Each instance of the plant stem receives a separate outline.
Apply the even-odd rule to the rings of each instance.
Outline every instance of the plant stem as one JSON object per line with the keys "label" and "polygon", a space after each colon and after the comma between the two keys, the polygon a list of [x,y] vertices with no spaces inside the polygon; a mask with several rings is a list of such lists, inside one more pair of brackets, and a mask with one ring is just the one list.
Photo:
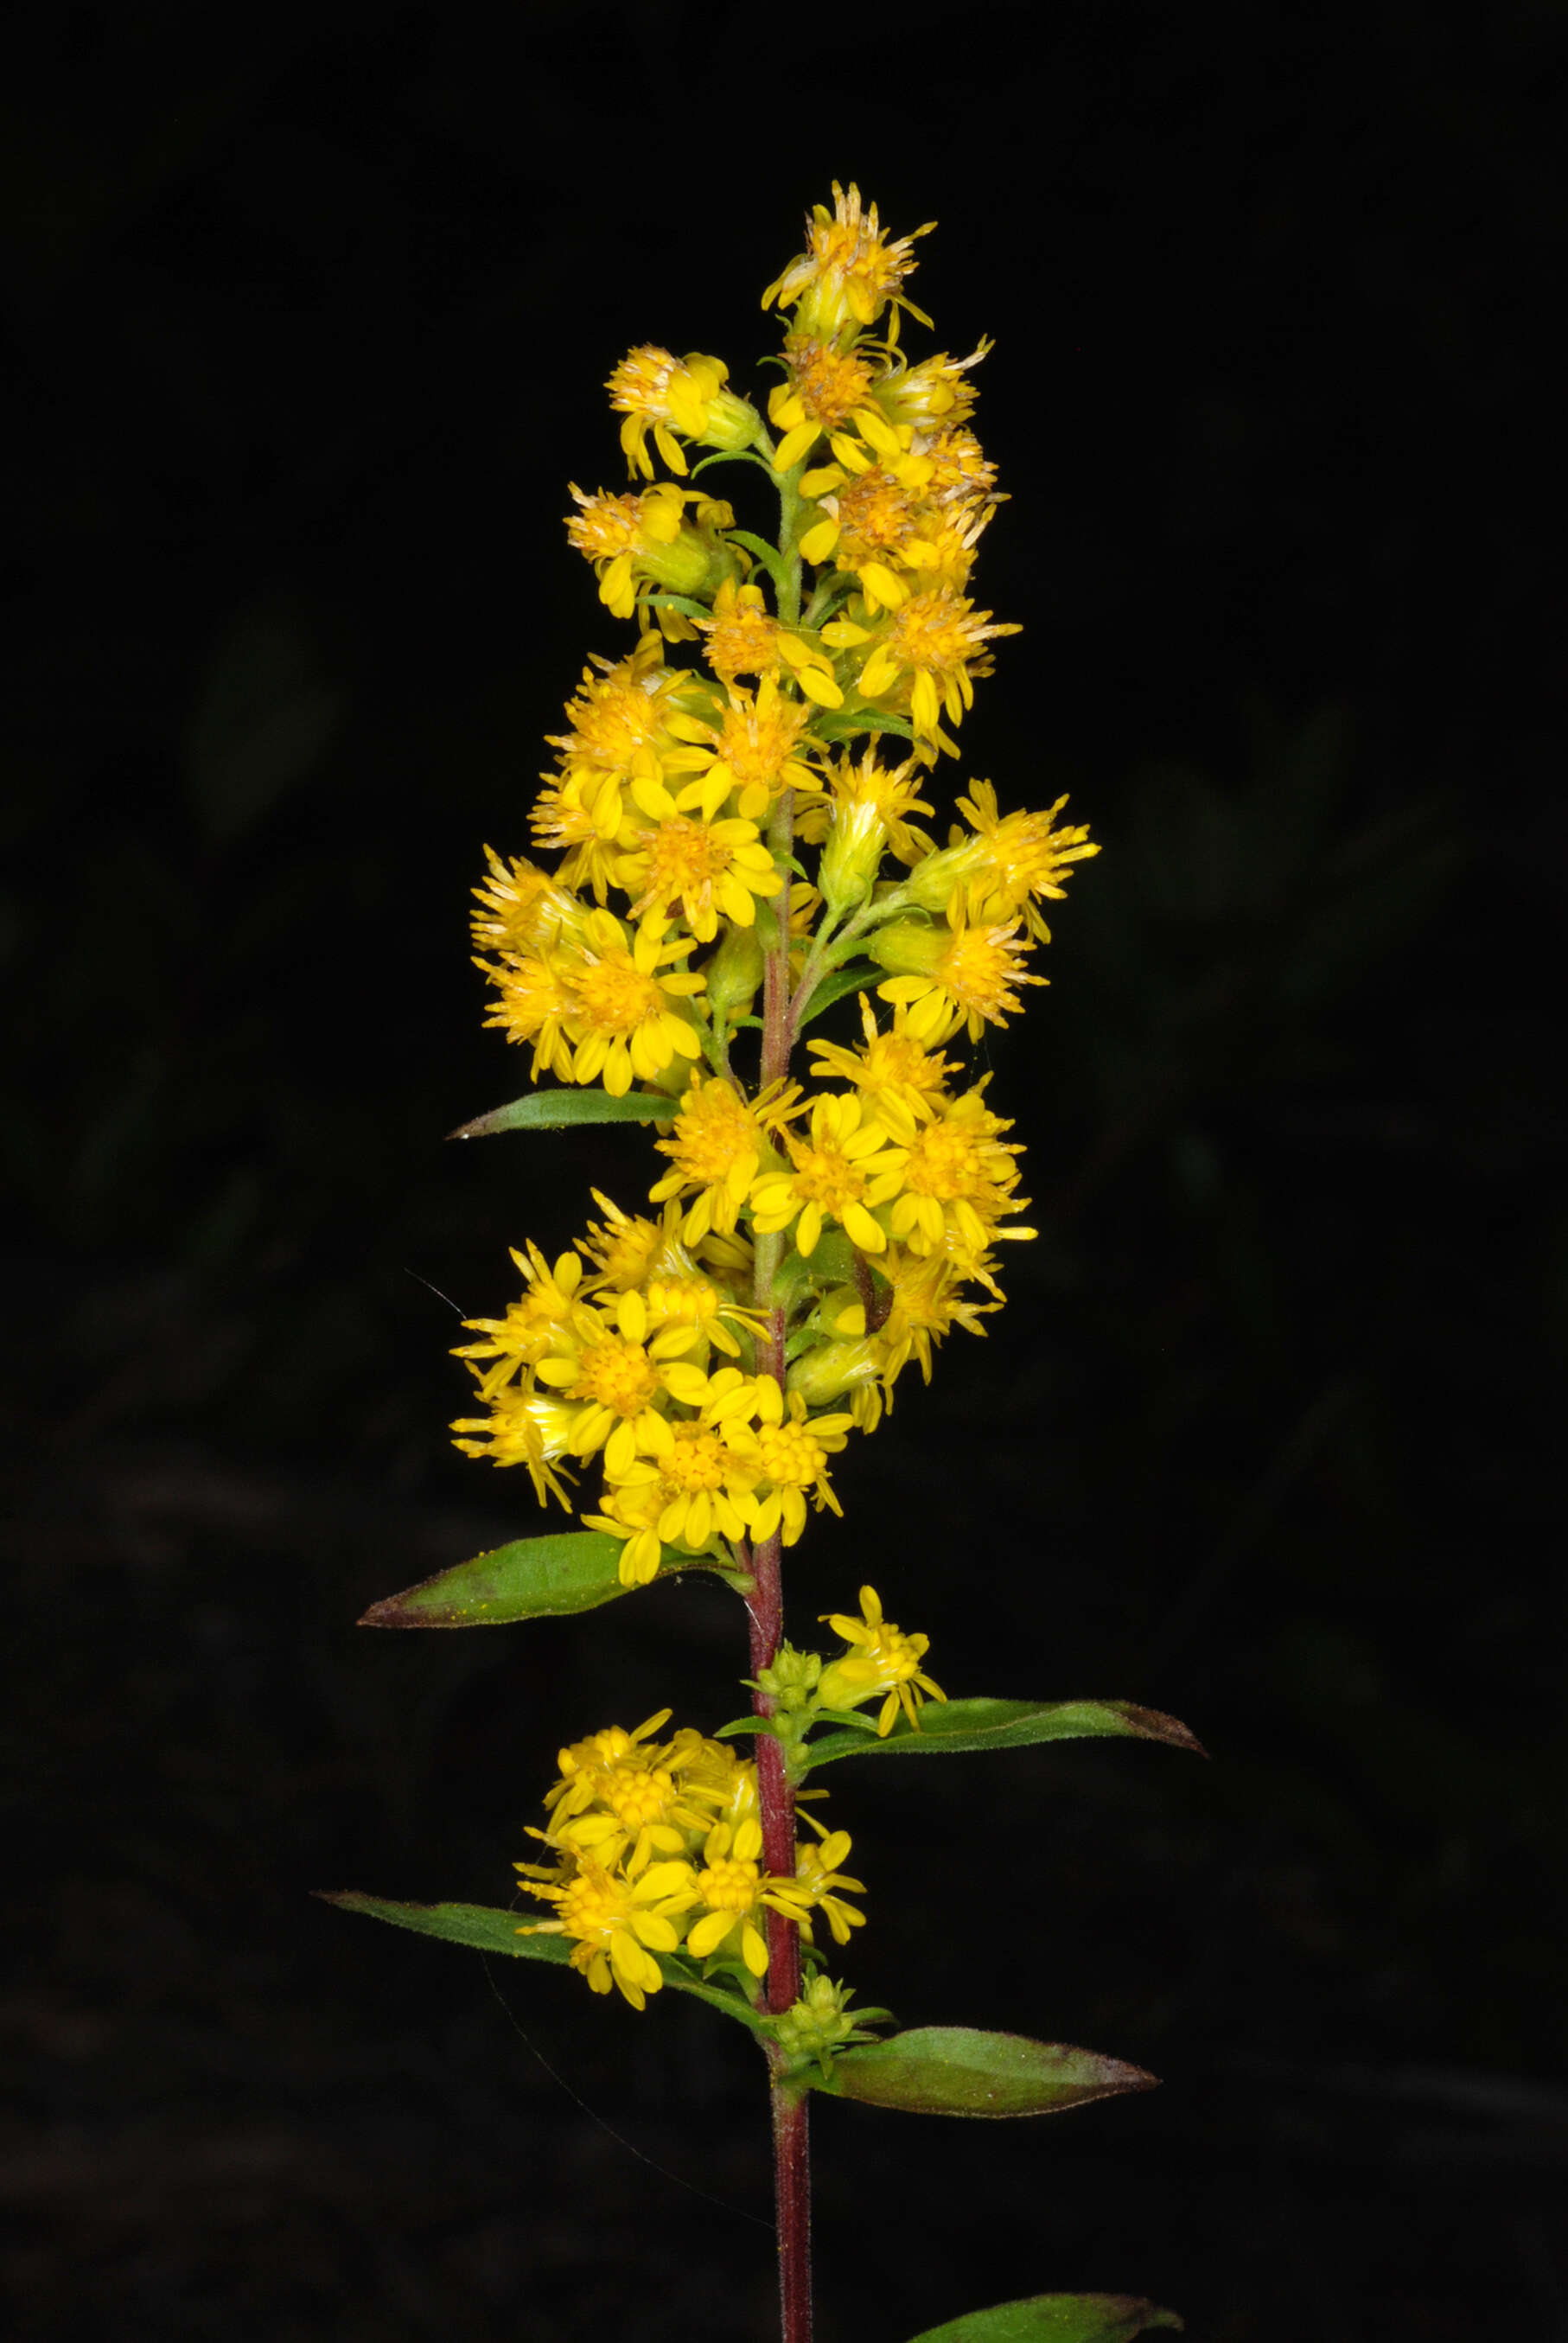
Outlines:
{"label": "plant stem", "polygon": [[[777,2052],[771,2059],[771,2099],[782,2343],[810,2343],[812,2322],[809,2228],[809,2162],[806,2095],[784,2079]],[[789,880],[786,865],[792,841],[792,800],[787,791],[774,812],[768,838],[784,877],[774,904],[776,940],[765,964],[763,1027],[759,1074],[764,1085],[788,1073],[793,1037],[789,975]],[[795,1800],[780,1741],[761,1734],[756,1745],[765,1872],[789,1879],[795,1875]],[[772,1663],[782,1639],[781,1529],[751,1548],[752,1593],[748,1599],[752,1676]],[[784,1389],[786,1312],[773,1299],[773,1282],[784,1247],[780,1236],[756,1238],[756,1302],[767,1314],[758,1365]],[[768,1969],[765,2004],[771,2014],[783,2013],[799,1997],[801,1970],[799,1930],[771,1909],[767,1914]],[[773,1702],[760,1692],[752,1700],[757,1715],[771,1715]],[[794,500],[790,487],[781,542],[789,544]],[[798,608],[799,564],[796,556],[791,576]]]}
{"label": "plant stem", "polygon": [[812,2326],[810,2247],[810,2185],[808,2130],[808,2094],[775,2080],[771,2098],[779,2263],[781,2331],[783,2343],[810,2343]]}

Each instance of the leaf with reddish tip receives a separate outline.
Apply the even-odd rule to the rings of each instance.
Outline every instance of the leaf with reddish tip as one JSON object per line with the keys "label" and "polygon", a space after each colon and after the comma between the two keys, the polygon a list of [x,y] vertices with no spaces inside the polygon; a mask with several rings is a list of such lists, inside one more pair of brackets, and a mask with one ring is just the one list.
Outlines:
{"label": "leaf with reddish tip", "polygon": [[1182,2329],[1183,2322],[1174,2312],[1128,2296],[1095,2294],[1040,2296],[970,2313],[912,2338],[910,2343],[1131,2343],[1133,2338],[1151,2328]]}
{"label": "leaf with reddish tip", "polygon": [[888,1736],[880,1739],[849,1732],[826,1735],[805,1747],[806,1765],[814,1766],[852,1755],[933,1755],[1013,1748],[1064,1739],[1086,1737],[1137,1737],[1205,1755],[1195,1736],[1176,1718],[1123,1701],[1030,1702],[975,1697],[925,1704],[917,1731],[901,1714]]}
{"label": "leaf with reddish tip", "polygon": [[[564,1936],[518,1934],[521,1924],[516,1912],[457,1903],[424,1905],[378,1898],[358,1891],[314,1891],[317,1897],[337,1908],[371,1916],[397,1926],[485,1952],[562,1966],[569,1965],[573,1946]],[[667,1986],[702,2000],[736,2019],[755,2034],[765,2028],[765,2017],[738,1996],[685,1971],[685,1964],[677,1958],[655,1956]]]}
{"label": "leaf with reddish tip", "polygon": [[[603,1532],[565,1532],[544,1537],[518,1541],[454,1566],[370,1606],[357,1624],[382,1628],[456,1628],[503,1624],[588,1611],[636,1590],[623,1584],[618,1574],[623,1543]],[[676,1568],[659,1574],[670,1577],[686,1569],[717,1567],[704,1558],[682,1554]]]}
{"label": "leaf with reddish tip", "polygon": [[512,1130],[557,1130],[575,1125],[671,1120],[678,1111],[680,1100],[669,1095],[630,1092],[618,1098],[600,1089],[561,1089],[538,1091],[477,1118],[447,1134],[450,1139],[468,1139]]}
{"label": "leaf with reddish tip", "polygon": [[1157,2087],[1157,2078],[1129,2064],[1073,2046],[968,2028],[935,2026],[911,2029],[878,2044],[844,2052],[833,2060],[830,2079],[812,2087],[865,2103],[911,2111],[975,2117],[1020,2117],[1057,2111],[1110,2096]]}

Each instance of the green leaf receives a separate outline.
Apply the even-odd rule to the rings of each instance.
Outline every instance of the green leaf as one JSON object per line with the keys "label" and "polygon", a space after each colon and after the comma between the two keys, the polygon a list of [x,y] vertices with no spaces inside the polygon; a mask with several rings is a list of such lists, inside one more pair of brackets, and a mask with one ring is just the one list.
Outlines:
{"label": "green leaf", "polygon": [[795,1020],[797,1031],[849,992],[865,990],[885,980],[887,971],[875,963],[864,960],[831,973],[818,983]]}
{"label": "green leaf", "polygon": [[[320,1899],[345,1911],[360,1913],[410,1930],[489,1953],[564,1966],[569,1964],[571,1946],[564,1936],[519,1935],[517,1913],[460,1903],[411,1904],[374,1897],[359,1891],[314,1891]],[[739,1997],[684,1972],[685,1963],[656,1955],[667,1986],[709,2003],[756,2032],[763,2030],[764,2017]]]}
{"label": "green leaf", "polygon": [[1173,1717],[1123,1701],[1084,1701],[1041,1703],[975,1697],[924,1705],[918,1732],[901,1714],[887,1738],[872,1740],[847,1733],[827,1735],[807,1745],[805,1755],[811,1767],[851,1755],[934,1755],[1013,1748],[1060,1740],[1088,1737],[1137,1737],[1206,1755],[1188,1728]]}
{"label": "green leaf", "polygon": [[974,2117],[1021,2117],[1057,2111],[1110,2096],[1157,2087],[1157,2078],[1126,2063],[1069,2046],[1043,2043],[1018,2036],[967,2028],[933,2026],[909,2030],[877,2045],[845,2052],[835,2059],[830,2081],[812,2086],[864,2103],[910,2111]]}
{"label": "green leaf", "polygon": [[727,541],[738,544],[752,554],[766,568],[780,596],[787,596],[789,588],[789,578],[783,561],[777,548],[752,532],[742,529],[732,529],[725,533]]}
{"label": "green leaf", "polygon": [[633,1092],[616,1098],[601,1089],[562,1089],[538,1091],[466,1123],[448,1134],[449,1139],[468,1139],[517,1129],[557,1130],[574,1125],[673,1119],[681,1101],[670,1095]]}
{"label": "green leaf", "polygon": [[749,448],[733,450],[720,450],[706,456],[691,467],[690,478],[695,478],[712,465],[746,460],[755,464],[773,477],[773,468],[763,456]]}
{"label": "green leaf", "polygon": [[813,718],[812,729],[821,737],[829,739],[851,739],[862,732],[879,735],[886,731],[913,740],[912,725],[908,720],[869,706],[847,707],[839,709],[825,711]]}
{"label": "green leaf", "polygon": [[687,617],[706,619],[711,616],[711,606],[678,594],[666,592],[648,595],[641,598],[649,608],[673,608]]}
{"label": "green leaf", "polygon": [[1157,2328],[1181,2330],[1183,2322],[1174,2312],[1128,2296],[1097,2295],[1043,2295],[970,2313],[912,2338],[910,2343],[1129,2343],[1144,2331]]}
{"label": "green leaf", "polygon": [[[622,1543],[603,1532],[573,1531],[515,1542],[454,1566],[372,1605],[357,1624],[383,1628],[453,1628],[508,1624],[537,1617],[564,1615],[588,1611],[632,1592],[618,1575]],[[681,1554],[678,1565],[660,1574],[672,1576],[688,1568],[717,1568],[704,1558]]]}

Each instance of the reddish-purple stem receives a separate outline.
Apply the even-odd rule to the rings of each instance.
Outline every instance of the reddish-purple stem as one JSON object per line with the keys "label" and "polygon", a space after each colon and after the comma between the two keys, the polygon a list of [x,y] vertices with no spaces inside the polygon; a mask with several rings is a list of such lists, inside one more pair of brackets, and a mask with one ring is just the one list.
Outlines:
{"label": "reddish-purple stem", "polygon": [[[782,2343],[810,2343],[812,2326],[809,2133],[806,2093],[785,2081],[777,2051],[770,2056],[776,2208]],[[795,1875],[795,1802],[782,1744],[771,1735],[759,1735],[757,1755],[765,1873],[789,1879]],[[787,1074],[792,1041],[789,956],[789,881],[786,876],[775,904],[779,940],[766,959],[760,1077],[764,1085]],[[748,1600],[752,1676],[773,1664],[782,1640],[781,1531],[752,1546],[749,1563],[754,1588]],[[801,1972],[799,1930],[771,1909],[767,1914],[768,1969],[765,2005],[773,2015],[788,2010],[799,1996]],[[759,1367],[784,1388],[786,1316],[762,1284],[763,1264],[759,1263],[759,1303],[767,1307],[766,1332],[759,1348]],[[787,856],[789,848],[790,804],[785,798],[770,840]],[[755,1693],[752,1704],[759,1716],[771,1715],[774,1704],[765,1693]]]}

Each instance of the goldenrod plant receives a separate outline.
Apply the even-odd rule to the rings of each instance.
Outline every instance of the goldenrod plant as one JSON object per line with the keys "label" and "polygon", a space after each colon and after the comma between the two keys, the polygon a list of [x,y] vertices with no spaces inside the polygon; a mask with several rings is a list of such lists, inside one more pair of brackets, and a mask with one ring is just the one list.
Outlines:
{"label": "goldenrod plant", "polygon": [[[586,667],[529,821],[538,859],[489,852],[473,923],[494,1026],[531,1058],[532,1090],[459,1136],[611,1121],[648,1126],[656,1156],[642,1210],[595,1192],[598,1219],[554,1262],[525,1237],[513,1297],[458,1349],[475,1392],[453,1430],[467,1454],[521,1472],[580,1525],[510,1544],[373,1606],[367,1623],[395,1627],[492,1625],[590,1609],[686,1571],[711,1572],[739,1596],[749,1630],[749,1712],[707,1731],[661,1712],[567,1743],[517,1869],[521,1911],[337,1896],[339,1906],[461,1944],[571,1969],[634,2024],[665,1989],[694,1995],[754,2037],[771,2090],[783,2343],[811,2331],[808,2109],[813,2093],[920,2113],[991,2118],[1056,2111],[1152,2083],[1135,2066],[1075,2047],[946,2024],[899,2030],[834,1972],[865,1919],[850,1832],[821,1813],[820,1771],[846,1761],[987,1753],[1074,1736],[1122,1735],[1195,1747],[1182,1725],[1125,1702],[950,1697],[927,1666],[928,1640],[886,1614],[895,1556],[802,1647],[784,1638],[782,1564],[815,1513],[841,1512],[832,1470],[852,1440],[889,1430],[901,1378],[1003,1305],[1003,1248],[1024,1238],[1019,1147],[967,1053],[1020,1011],[1070,874],[1098,849],[1058,803],[1010,809],[982,779],[945,804],[942,774],[1005,625],[971,598],[976,556],[1001,498],[972,424],[984,340],[964,357],[906,353],[916,236],[890,238],[855,186],[838,187],[761,301],[785,327],[765,409],[734,392],[721,359],[643,346],[617,364],[608,387],[631,479],[625,492],[572,490],[569,543],[593,565],[605,609],[638,630],[628,652]],[[1118,2343],[1177,2318],[1132,2297],[1046,2295],[968,2314],[922,2343]],[[778,500],[776,539],[742,528],[709,481],[723,464],[759,471]],[[806,1036],[839,1003],[844,1032]]]}

